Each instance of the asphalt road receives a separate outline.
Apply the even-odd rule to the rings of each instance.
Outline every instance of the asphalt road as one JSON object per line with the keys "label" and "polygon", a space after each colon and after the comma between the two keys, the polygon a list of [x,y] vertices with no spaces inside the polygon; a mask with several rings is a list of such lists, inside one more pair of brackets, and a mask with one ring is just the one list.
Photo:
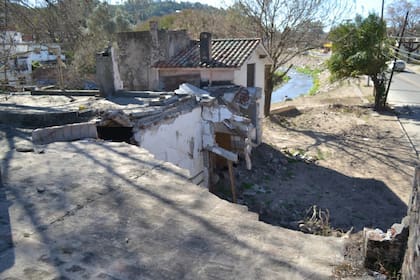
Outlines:
{"label": "asphalt road", "polygon": [[391,85],[388,97],[388,103],[394,107],[399,114],[399,119],[416,151],[418,158],[420,151],[420,75],[409,70],[407,71],[394,73],[394,76]]}
{"label": "asphalt road", "polygon": [[412,106],[420,106],[420,75],[415,73],[408,70],[403,72],[395,72],[393,78],[387,102],[395,106],[409,105]]}

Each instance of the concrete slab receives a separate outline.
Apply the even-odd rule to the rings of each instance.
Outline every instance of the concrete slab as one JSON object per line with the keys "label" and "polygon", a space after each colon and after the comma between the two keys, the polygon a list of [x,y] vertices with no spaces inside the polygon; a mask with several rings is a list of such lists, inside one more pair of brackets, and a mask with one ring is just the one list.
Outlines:
{"label": "concrete slab", "polygon": [[224,201],[186,180],[185,171],[172,165],[155,159],[144,149],[124,143],[114,143],[90,140],[47,144],[41,152],[18,152],[13,149],[15,138],[3,137],[1,141],[8,149],[2,149],[0,199],[0,279],[97,279],[327,279],[331,274],[333,265],[343,260],[343,239],[309,235],[269,225],[258,221],[255,214],[248,212],[245,207]]}

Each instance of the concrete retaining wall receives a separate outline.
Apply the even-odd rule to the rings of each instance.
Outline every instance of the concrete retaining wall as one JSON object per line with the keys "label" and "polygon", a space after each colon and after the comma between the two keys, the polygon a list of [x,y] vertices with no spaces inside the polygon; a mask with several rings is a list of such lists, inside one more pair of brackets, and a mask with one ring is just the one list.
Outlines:
{"label": "concrete retaining wall", "polygon": [[93,111],[82,112],[76,111],[65,111],[36,113],[20,111],[4,110],[0,112],[0,123],[17,126],[17,127],[30,128],[48,127],[50,126],[81,122],[82,121],[86,121],[94,115]]}
{"label": "concrete retaining wall", "polygon": [[70,141],[88,138],[97,138],[97,131],[96,124],[92,122],[93,123],[79,123],[66,125],[62,126],[58,126],[36,129],[32,133],[32,140],[34,144],[45,144],[62,141]]}

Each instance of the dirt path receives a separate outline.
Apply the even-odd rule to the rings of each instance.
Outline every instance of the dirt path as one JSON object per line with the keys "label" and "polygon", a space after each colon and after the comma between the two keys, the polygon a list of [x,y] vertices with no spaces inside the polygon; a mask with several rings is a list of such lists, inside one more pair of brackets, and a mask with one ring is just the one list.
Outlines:
{"label": "dirt path", "polygon": [[[242,163],[236,167],[236,176],[240,202],[260,214],[260,219],[273,224],[299,230],[299,221],[312,212],[307,213],[315,205],[324,211],[322,216],[325,222],[335,229],[346,231],[353,227],[356,233],[367,227],[386,229],[406,215],[407,203],[411,189],[411,183],[416,157],[396,118],[392,113],[380,114],[373,111],[367,102],[372,89],[357,85],[353,82],[342,86],[332,91],[311,97],[302,97],[280,106],[296,106],[296,109],[283,114],[274,114],[264,122],[264,143],[252,152],[253,169],[249,172]],[[224,179],[218,184],[222,196],[229,197],[228,184]],[[228,178],[225,171],[221,177]]]}

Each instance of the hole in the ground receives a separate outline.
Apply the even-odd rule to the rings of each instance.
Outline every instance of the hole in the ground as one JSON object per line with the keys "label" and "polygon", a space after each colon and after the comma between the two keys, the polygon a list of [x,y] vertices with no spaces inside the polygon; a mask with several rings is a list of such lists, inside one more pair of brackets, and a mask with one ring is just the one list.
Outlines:
{"label": "hole in the ground", "polygon": [[133,136],[133,134],[132,127],[113,127],[97,126],[98,139],[99,138],[105,140],[109,140],[117,142],[125,142],[130,143]]}

